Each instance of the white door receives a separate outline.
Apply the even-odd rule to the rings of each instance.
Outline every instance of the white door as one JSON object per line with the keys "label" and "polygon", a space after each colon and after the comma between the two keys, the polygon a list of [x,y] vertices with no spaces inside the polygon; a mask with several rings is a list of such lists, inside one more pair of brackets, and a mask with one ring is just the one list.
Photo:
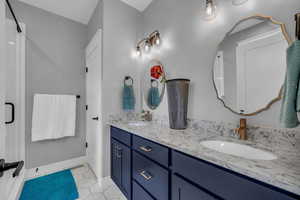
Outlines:
{"label": "white door", "polygon": [[86,63],[87,67],[86,80],[86,87],[87,109],[86,120],[87,126],[86,130],[87,138],[87,145],[88,143],[87,151],[87,155],[89,164],[98,178],[102,177],[102,122],[102,102],[101,98],[102,80],[102,72],[101,35],[101,30],[98,30],[94,37],[88,46],[86,50]]}

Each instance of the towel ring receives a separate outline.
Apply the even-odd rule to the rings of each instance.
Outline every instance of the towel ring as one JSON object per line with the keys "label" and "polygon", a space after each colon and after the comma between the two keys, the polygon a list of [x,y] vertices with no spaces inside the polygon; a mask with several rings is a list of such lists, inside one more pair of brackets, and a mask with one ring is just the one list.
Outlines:
{"label": "towel ring", "polygon": [[155,88],[153,87],[158,88],[158,84],[159,85],[157,80],[151,79],[151,87]]}
{"label": "towel ring", "polygon": [[[126,76],[124,79],[124,85],[131,86],[133,86],[134,82],[133,78],[129,76]],[[127,81],[130,80],[131,82],[131,84],[127,84],[126,81]]]}

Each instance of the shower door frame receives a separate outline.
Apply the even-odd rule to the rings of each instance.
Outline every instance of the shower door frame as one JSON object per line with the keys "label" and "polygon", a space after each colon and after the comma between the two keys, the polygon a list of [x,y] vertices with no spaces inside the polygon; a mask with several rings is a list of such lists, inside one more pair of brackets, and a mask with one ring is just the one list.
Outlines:
{"label": "shower door frame", "polygon": [[[17,130],[20,134],[19,148],[19,152],[18,152],[21,159],[25,161],[25,111],[25,105],[26,107],[25,100],[25,95],[26,97],[25,88],[26,83],[25,81],[26,71],[25,67],[26,65],[25,60],[26,60],[25,56],[26,40],[26,27],[24,23],[19,23],[20,26],[22,30],[22,33],[20,33],[16,32],[17,35],[16,40],[16,60],[17,76],[16,74],[17,80],[17,88],[18,94],[16,102],[15,102],[18,107],[19,104],[19,111],[20,115],[15,116],[16,122],[18,123]],[[14,23],[14,21],[10,19],[6,19],[6,22],[9,21],[9,23]]]}
{"label": "shower door frame", "polygon": [[[16,127],[17,125],[16,131],[18,135],[18,141],[16,141],[17,148],[17,152],[20,160],[15,160],[18,161],[23,160],[26,164],[25,145],[25,94],[26,96],[25,89],[25,83],[26,85],[25,78],[26,73],[25,64],[25,51],[26,27],[24,23],[19,23],[22,29],[22,33],[16,33],[16,80],[17,86],[16,90],[17,90],[16,102],[13,102],[17,105],[18,113],[19,113],[16,117]],[[14,179],[12,178],[8,180],[4,178],[4,182],[10,183],[6,181],[12,181],[12,187],[10,191],[6,195],[7,200],[16,200],[20,194],[23,186],[26,171],[24,166],[19,176]],[[6,32],[7,24],[10,23],[15,23],[10,19],[5,18],[4,32]],[[4,40],[5,52],[6,57],[7,55],[7,49],[6,51],[7,40],[5,36]],[[4,159],[6,155],[5,151],[10,150],[6,146],[4,149]],[[7,60],[5,60],[4,65],[4,70],[7,66]],[[6,137],[9,135],[6,131]],[[5,91],[4,93],[4,100],[5,98]],[[13,170],[9,172],[11,174]]]}

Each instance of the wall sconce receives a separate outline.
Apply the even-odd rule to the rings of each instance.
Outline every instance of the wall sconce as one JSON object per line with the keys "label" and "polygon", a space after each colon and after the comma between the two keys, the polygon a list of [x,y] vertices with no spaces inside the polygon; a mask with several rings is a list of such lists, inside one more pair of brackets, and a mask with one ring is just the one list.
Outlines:
{"label": "wall sconce", "polygon": [[203,13],[203,19],[208,21],[214,19],[217,15],[217,7],[214,1],[215,0],[206,0],[206,2]]}
{"label": "wall sconce", "polygon": [[138,57],[139,56],[142,54],[142,48],[145,52],[149,52],[153,46],[159,46],[161,42],[160,34],[159,31],[155,31],[152,33],[146,38],[138,42],[136,49],[136,53]]}

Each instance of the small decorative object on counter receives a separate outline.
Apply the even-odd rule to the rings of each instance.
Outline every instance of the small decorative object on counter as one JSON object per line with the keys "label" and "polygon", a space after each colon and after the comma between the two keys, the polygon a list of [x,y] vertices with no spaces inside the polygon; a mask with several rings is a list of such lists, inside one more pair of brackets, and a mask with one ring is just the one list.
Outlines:
{"label": "small decorative object on counter", "polygon": [[152,115],[150,111],[147,111],[143,110],[142,113],[141,118],[145,121],[152,121]]}
{"label": "small decorative object on counter", "polygon": [[167,86],[169,115],[169,121],[171,130],[172,129],[182,130],[187,128],[187,120],[188,102],[189,88],[190,80],[186,79],[173,79],[171,80],[167,80],[166,82]]}

